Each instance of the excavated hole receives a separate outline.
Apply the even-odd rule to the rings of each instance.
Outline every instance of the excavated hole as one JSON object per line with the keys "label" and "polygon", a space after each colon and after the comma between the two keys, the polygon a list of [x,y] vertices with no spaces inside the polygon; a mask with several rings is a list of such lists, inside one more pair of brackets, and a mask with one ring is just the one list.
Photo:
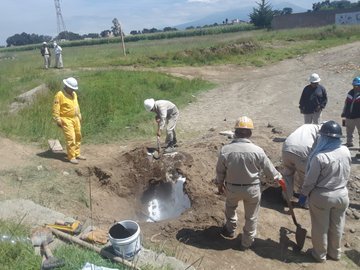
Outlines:
{"label": "excavated hole", "polygon": [[144,191],[144,192],[141,198],[141,202],[144,210],[147,217],[147,222],[154,222],[178,217],[187,209],[191,207],[191,203],[189,197],[184,191],[184,185],[186,178],[180,175],[175,181],[162,182],[158,181],[149,181],[150,185],[148,189]]}

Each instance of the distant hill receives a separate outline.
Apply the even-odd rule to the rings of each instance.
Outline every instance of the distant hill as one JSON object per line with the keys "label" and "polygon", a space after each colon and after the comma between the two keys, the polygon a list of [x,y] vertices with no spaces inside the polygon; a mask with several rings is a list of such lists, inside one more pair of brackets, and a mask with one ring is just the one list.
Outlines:
{"label": "distant hill", "polygon": [[[207,25],[211,25],[215,23],[222,24],[226,19],[230,20],[237,19],[244,21],[249,21],[249,14],[252,13],[254,6],[249,6],[239,9],[233,9],[221,12],[214,13],[203,18],[198,20],[178,25],[174,26],[176,28],[182,30],[192,26],[194,27]],[[298,6],[287,2],[283,2],[283,3],[272,5],[272,9],[282,10],[283,8],[288,7],[293,9],[293,13],[297,13],[306,12],[307,9]]]}

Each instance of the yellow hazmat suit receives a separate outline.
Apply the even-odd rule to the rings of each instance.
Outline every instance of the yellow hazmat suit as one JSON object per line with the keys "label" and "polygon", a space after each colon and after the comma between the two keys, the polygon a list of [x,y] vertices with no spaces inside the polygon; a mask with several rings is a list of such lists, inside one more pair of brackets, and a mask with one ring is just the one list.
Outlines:
{"label": "yellow hazmat suit", "polygon": [[77,95],[73,90],[72,95],[69,94],[64,90],[58,92],[55,96],[52,113],[54,119],[62,128],[65,136],[67,151],[67,156],[69,160],[73,160],[80,156],[81,132],[81,116],[80,109],[77,98]]}

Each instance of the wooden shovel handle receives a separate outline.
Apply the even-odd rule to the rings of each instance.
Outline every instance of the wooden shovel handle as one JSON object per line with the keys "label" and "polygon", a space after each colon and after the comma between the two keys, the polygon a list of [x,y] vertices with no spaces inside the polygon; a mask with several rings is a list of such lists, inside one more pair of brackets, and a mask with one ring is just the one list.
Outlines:
{"label": "wooden shovel handle", "polygon": [[291,215],[294,223],[297,227],[299,226],[295,216],[292,204],[290,200],[287,195],[286,188],[286,184],[284,180],[285,179],[281,179],[280,178],[279,183],[284,193],[284,196],[287,202],[289,209]]}

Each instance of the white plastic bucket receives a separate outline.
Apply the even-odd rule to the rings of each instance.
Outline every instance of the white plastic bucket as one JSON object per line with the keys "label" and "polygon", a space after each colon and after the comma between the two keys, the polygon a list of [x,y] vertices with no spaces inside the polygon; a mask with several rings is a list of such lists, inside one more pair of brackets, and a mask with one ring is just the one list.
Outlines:
{"label": "white plastic bucket", "polygon": [[[128,260],[132,260],[133,258],[141,249],[140,227],[135,221],[129,220],[125,220],[120,222],[119,222],[112,226],[109,231],[109,239],[116,255]],[[120,224],[127,230],[127,232],[131,235],[122,239],[121,231],[116,228],[120,227],[115,225]]]}

